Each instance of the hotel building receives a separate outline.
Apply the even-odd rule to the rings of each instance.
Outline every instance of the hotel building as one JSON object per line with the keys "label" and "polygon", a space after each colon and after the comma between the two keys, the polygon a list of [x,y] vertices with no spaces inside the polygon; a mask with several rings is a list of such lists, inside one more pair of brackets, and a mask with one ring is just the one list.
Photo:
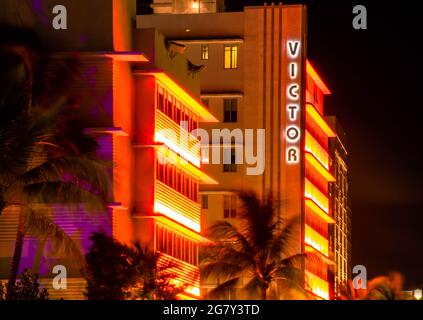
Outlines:
{"label": "hotel building", "polygon": [[336,133],[336,138],[331,139],[329,146],[332,161],[333,175],[337,181],[330,186],[330,198],[331,210],[336,223],[332,225],[332,229],[330,233],[331,237],[331,244],[333,251],[333,255],[335,263],[334,276],[334,290],[335,298],[337,297],[341,288],[351,277],[352,272],[351,267],[351,254],[352,250],[351,243],[351,212],[349,204],[348,189],[348,171],[347,158],[348,154],[346,146],[346,134],[336,117],[331,116],[326,118],[327,121]]}
{"label": "hotel building", "polygon": [[[135,1],[123,0],[102,0],[86,1],[64,0],[59,2],[67,8],[68,30],[54,30],[50,24],[51,13],[56,1],[48,0],[40,1],[35,4],[5,0],[0,15],[0,21],[12,25],[30,27],[37,31],[44,45],[57,58],[57,63],[52,63],[50,71],[61,68],[62,58],[77,57],[80,64],[77,77],[69,89],[71,93],[78,97],[86,131],[96,137],[100,145],[99,156],[114,163],[111,173],[112,187],[108,214],[89,215],[83,208],[72,210],[63,205],[55,205],[51,211],[51,219],[78,242],[85,253],[90,245],[89,236],[100,227],[119,241],[129,245],[135,242],[161,253],[161,263],[171,262],[176,265],[176,282],[186,285],[186,290],[181,296],[187,299],[200,299],[200,282],[198,264],[199,245],[203,239],[201,235],[201,208],[199,202],[199,184],[218,183],[202,170],[200,160],[200,141],[189,133],[204,122],[218,121],[200,101],[200,81],[195,67],[155,29],[134,29],[133,24],[135,17]],[[33,267],[40,275],[52,298],[82,299],[85,283],[78,266],[73,266],[71,258],[51,256],[48,243],[41,242],[30,233],[26,235],[20,269]],[[0,241],[1,279],[7,279],[18,222],[19,208],[11,208],[0,216]],[[52,267],[58,263],[67,267],[67,290],[54,290],[51,286]]]}
{"label": "hotel building", "polygon": [[[190,6],[202,5],[200,1],[180,1],[153,1],[154,14],[137,16],[137,28],[156,28],[168,38],[186,47],[185,54],[194,64],[206,66],[201,77],[201,97],[203,102],[218,119],[218,123],[203,125],[210,132],[215,128],[232,130],[241,129],[265,129],[265,170],[259,174],[248,174],[249,165],[236,160],[243,153],[239,141],[205,145],[203,149],[225,149],[231,151],[231,164],[212,164],[206,152],[203,157],[204,169],[220,182],[216,185],[205,185],[200,188],[204,218],[203,223],[205,229],[216,221],[224,219],[235,222],[239,208],[236,191],[254,189],[260,197],[270,192],[282,205],[280,211],[282,219],[300,215],[301,225],[297,233],[297,245],[292,248],[292,253],[315,252],[322,258],[321,262],[305,265],[307,289],[318,298],[327,299],[333,298],[333,285],[328,272],[334,266],[333,255],[330,245],[330,226],[335,224],[330,197],[330,184],[335,182],[329,144],[330,139],[336,138],[336,133],[324,119],[324,96],[329,95],[330,91],[307,58],[307,13],[304,5],[270,5],[258,7],[245,7],[244,12],[217,12],[206,6],[200,8],[200,14],[186,10]],[[202,283],[205,293],[212,284]],[[178,11],[179,6],[186,9]]]}

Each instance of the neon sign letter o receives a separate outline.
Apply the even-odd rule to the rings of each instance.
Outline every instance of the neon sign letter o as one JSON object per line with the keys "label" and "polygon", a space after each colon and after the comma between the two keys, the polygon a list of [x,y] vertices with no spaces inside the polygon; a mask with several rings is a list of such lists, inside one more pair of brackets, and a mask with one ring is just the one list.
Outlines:
{"label": "neon sign letter o", "polygon": [[295,142],[299,139],[300,135],[300,132],[298,128],[294,126],[290,126],[286,131],[286,133],[287,139],[293,142]]}

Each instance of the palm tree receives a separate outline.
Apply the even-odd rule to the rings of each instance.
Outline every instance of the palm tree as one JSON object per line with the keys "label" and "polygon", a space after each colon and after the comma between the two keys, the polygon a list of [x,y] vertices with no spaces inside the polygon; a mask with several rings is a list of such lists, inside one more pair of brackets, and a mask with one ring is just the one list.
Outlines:
{"label": "palm tree", "polygon": [[368,281],[367,287],[362,289],[355,289],[351,280],[341,288],[340,300],[413,300],[414,298],[410,295],[403,292],[403,287],[404,279],[402,275],[398,272],[391,272],[384,276],[378,276]]}
{"label": "palm tree", "polygon": [[207,237],[214,243],[205,247],[204,259],[201,264],[201,273],[204,279],[218,279],[219,285],[209,293],[209,297],[219,297],[229,289],[239,287],[243,278],[248,281],[242,287],[250,297],[265,300],[271,297],[279,299],[281,293],[277,291],[283,284],[286,290],[294,289],[305,298],[303,268],[307,256],[301,253],[292,255],[291,251],[295,240],[294,235],[298,226],[297,218],[283,222],[277,213],[272,195],[268,195],[264,201],[260,200],[254,192],[240,192],[239,197],[242,204],[242,210],[238,226],[226,221],[217,222],[207,231]]}
{"label": "palm tree", "polygon": [[91,235],[92,245],[86,255],[87,267],[87,289],[85,295],[91,300],[121,300],[125,299],[144,300],[174,300],[178,299],[178,295],[184,291],[185,286],[175,283],[175,264],[162,261],[160,253],[141,248],[138,244],[130,247],[120,243],[111,237],[101,231],[95,232]]}
{"label": "palm tree", "polygon": [[[109,180],[106,164],[99,161],[95,153],[98,146],[94,139],[85,134],[73,106],[73,101],[66,95],[67,85],[65,77],[63,82],[48,81],[41,64],[36,64],[45,58],[32,48],[15,42],[1,43],[0,88],[0,216],[9,206],[16,206],[20,208],[18,227],[14,251],[11,263],[7,294],[11,295],[17,278],[25,234],[28,230],[28,226],[61,241],[68,244],[72,242],[58,226],[54,226],[49,217],[40,210],[40,204],[59,203],[77,204],[84,203],[90,208],[104,208],[105,200],[109,192]],[[62,61],[64,70],[74,62]]]}
{"label": "palm tree", "polygon": [[368,300],[411,300],[414,298],[412,296],[405,293],[403,291],[404,278],[402,274],[398,272],[391,272],[386,276],[381,276],[371,279],[368,284],[367,293],[365,299]]}
{"label": "palm tree", "polygon": [[139,275],[137,283],[131,288],[131,299],[152,300],[178,300],[178,295],[184,292],[186,285],[176,283],[176,277],[175,270],[178,268],[176,264],[169,262],[165,262],[161,260],[161,253],[142,248],[137,244],[134,253],[134,257],[137,273]]}

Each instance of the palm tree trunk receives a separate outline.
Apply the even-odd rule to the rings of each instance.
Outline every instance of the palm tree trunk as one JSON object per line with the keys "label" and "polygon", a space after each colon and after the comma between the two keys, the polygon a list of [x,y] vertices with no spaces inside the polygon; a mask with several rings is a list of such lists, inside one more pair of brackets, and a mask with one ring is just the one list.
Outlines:
{"label": "palm tree trunk", "polygon": [[13,295],[13,291],[16,280],[18,275],[21,257],[23,248],[24,240],[26,229],[26,224],[27,216],[25,210],[21,209],[19,215],[19,220],[18,227],[15,244],[14,253],[12,258],[10,271],[7,288],[7,299],[11,299]]}
{"label": "palm tree trunk", "polygon": [[47,242],[47,236],[43,236],[39,238],[37,242],[37,247],[33,263],[32,270],[33,274],[39,274],[44,253],[45,246]]}
{"label": "palm tree trunk", "polygon": [[263,287],[261,291],[261,299],[262,301],[267,300],[267,287]]}

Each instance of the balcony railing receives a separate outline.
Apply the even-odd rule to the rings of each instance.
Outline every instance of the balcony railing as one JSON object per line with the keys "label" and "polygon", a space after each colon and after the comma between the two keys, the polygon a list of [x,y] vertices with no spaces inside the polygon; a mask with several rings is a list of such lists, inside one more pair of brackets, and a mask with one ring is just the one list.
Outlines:
{"label": "balcony railing", "polygon": [[328,214],[319,207],[314,201],[310,199],[306,199],[305,202],[306,207],[310,209],[313,213],[317,215],[321,218],[326,222],[330,224],[336,223],[335,222],[335,220]]}
{"label": "balcony railing", "polygon": [[322,279],[310,272],[306,270],[305,272],[306,276],[306,280],[308,285],[309,286],[312,293],[321,298],[327,300],[329,300],[329,286],[328,282]]}
{"label": "balcony railing", "polygon": [[155,137],[155,141],[164,144],[172,150],[180,155],[198,167],[200,167],[200,163],[201,159],[200,154],[200,144],[199,140],[179,125],[173,121],[162,112],[160,110],[156,110],[156,118]]}
{"label": "balcony railing", "polygon": [[306,199],[310,199],[322,209],[325,213],[329,214],[329,200],[327,196],[326,196],[316,187],[307,179],[305,179],[305,194],[304,194]]}
{"label": "balcony railing", "polygon": [[317,232],[307,225],[305,225],[305,243],[309,245],[327,257],[329,257],[329,241]]}
{"label": "balcony railing", "polygon": [[163,183],[157,180],[155,182],[155,197],[154,210],[156,213],[160,213],[181,224],[197,232],[201,231],[200,225],[201,209],[199,204],[189,199]]}
{"label": "balcony railing", "polygon": [[327,152],[308,131],[306,131],[305,140],[305,151],[311,153],[321,164],[327,170],[329,170],[329,156]]}
{"label": "balcony railing", "polygon": [[177,259],[169,255],[161,254],[158,262],[159,266],[164,265],[170,265],[175,267],[171,270],[175,275],[175,284],[181,284],[186,285],[185,292],[192,295],[199,297],[200,295],[200,281],[199,268],[183,261]]}
{"label": "balcony railing", "polygon": [[306,106],[306,110],[307,114],[306,117],[306,121],[312,121],[318,126],[322,133],[323,133],[328,137],[336,137],[336,136],[335,132],[331,129],[322,116],[311,103],[307,103]]}

